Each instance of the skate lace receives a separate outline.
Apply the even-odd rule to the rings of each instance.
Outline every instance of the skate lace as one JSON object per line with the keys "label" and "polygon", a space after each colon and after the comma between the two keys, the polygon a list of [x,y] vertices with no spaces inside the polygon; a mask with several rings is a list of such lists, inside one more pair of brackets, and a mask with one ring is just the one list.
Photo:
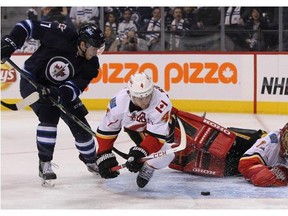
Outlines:
{"label": "skate lace", "polygon": [[58,169],[60,167],[56,164],[51,162],[43,162],[42,166],[43,174],[52,173],[54,173],[52,167],[54,167]]}
{"label": "skate lace", "polygon": [[154,169],[150,167],[146,164],[144,164],[139,174],[139,178],[140,177],[148,181],[149,181],[152,176],[153,176],[154,170]]}

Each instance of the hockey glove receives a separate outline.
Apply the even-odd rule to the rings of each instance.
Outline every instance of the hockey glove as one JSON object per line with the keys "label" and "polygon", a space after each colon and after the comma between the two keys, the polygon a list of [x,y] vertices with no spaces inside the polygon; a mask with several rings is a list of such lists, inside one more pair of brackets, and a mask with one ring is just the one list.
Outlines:
{"label": "hockey glove", "polygon": [[11,57],[11,56],[18,48],[17,44],[8,36],[4,36],[3,38],[2,36],[1,43],[1,63],[5,63],[5,61]]}
{"label": "hockey glove", "polygon": [[287,168],[283,166],[277,166],[270,168],[266,166],[262,166],[264,167],[258,172],[254,175],[253,175],[251,179],[252,183],[256,186],[264,187],[275,186],[287,186],[288,176]]}
{"label": "hockey glove", "polygon": [[60,102],[60,98],[58,90],[56,87],[47,87],[42,85],[38,85],[37,90],[39,92],[39,96],[42,101],[48,102],[46,101],[50,102],[49,97],[51,97],[55,99],[56,101]]}
{"label": "hockey glove", "polygon": [[131,148],[128,155],[129,157],[126,163],[126,165],[127,169],[131,172],[135,172],[135,173],[139,171],[142,167],[144,163],[145,162],[140,162],[139,159],[148,155],[146,151],[142,148],[137,146],[135,146]]}
{"label": "hockey glove", "polygon": [[286,186],[288,182],[288,168],[286,166],[278,165],[279,166],[272,167],[271,170],[274,174],[275,175],[277,180],[276,181],[275,186]]}
{"label": "hockey glove", "polygon": [[118,164],[118,163],[115,156],[112,152],[108,152],[98,156],[97,159],[96,164],[97,164],[99,169],[99,173],[101,177],[106,179],[111,178],[115,178],[120,174],[119,171],[115,171],[113,172],[112,173],[111,168],[117,166]]}

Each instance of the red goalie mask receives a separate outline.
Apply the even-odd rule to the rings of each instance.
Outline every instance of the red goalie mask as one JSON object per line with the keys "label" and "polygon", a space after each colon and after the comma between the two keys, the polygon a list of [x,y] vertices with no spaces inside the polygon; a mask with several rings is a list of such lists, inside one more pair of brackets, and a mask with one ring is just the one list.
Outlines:
{"label": "red goalie mask", "polygon": [[287,156],[288,156],[288,123],[286,123],[286,125],[281,129],[280,134],[280,143],[281,147],[284,151],[284,155]]}

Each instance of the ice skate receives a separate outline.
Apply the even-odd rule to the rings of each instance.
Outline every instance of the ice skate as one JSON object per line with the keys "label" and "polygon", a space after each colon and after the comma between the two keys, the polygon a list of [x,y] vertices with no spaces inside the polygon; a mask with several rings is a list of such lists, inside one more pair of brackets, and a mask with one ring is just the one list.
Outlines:
{"label": "ice skate", "polygon": [[138,176],[137,177],[136,182],[138,186],[138,187],[143,188],[147,185],[153,175],[153,174],[155,170],[155,169],[150,166],[146,163],[144,163],[144,164],[140,171],[139,172]]}
{"label": "ice skate", "polygon": [[52,166],[59,167],[55,164],[51,163],[51,161],[45,162],[39,161],[39,176],[41,179],[41,185],[45,187],[54,187],[55,183],[55,181],[57,178],[57,177],[53,170],[52,171]]}
{"label": "ice skate", "polygon": [[90,172],[97,175],[99,174],[98,167],[96,163],[97,162],[87,162],[82,155],[79,155],[79,159],[85,164],[89,172]]}
{"label": "ice skate", "polygon": [[96,163],[87,163],[86,165],[89,172],[90,172],[94,174],[98,175],[99,173],[98,167]]}

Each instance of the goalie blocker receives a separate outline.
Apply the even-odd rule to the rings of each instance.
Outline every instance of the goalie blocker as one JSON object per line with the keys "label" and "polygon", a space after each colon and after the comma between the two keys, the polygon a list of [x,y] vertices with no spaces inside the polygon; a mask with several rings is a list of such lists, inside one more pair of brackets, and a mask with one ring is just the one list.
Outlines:
{"label": "goalie blocker", "polygon": [[[239,174],[238,165],[239,160],[246,150],[248,150],[255,142],[258,139],[267,133],[261,130],[255,130],[236,128],[226,128],[204,117],[202,117],[173,108],[173,113],[179,118],[181,118],[183,124],[187,135],[187,145],[185,149],[176,153],[174,160],[168,165],[172,169],[179,170],[185,172],[198,175],[219,177],[228,176]],[[175,140],[179,139],[179,134],[175,132]]]}

